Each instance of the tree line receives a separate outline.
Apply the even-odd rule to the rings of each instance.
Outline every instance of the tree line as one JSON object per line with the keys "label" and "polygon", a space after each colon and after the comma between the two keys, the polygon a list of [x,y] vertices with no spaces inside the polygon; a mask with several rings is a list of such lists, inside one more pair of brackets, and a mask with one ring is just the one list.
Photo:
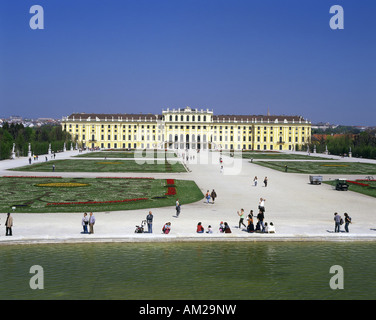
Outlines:
{"label": "tree line", "polygon": [[311,142],[309,146],[311,153],[314,149],[314,146],[316,146],[316,153],[322,153],[326,151],[326,147],[330,154],[337,155],[349,155],[350,149],[351,147],[352,156],[361,158],[376,159],[376,129],[370,129],[359,133],[348,132],[343,134],[336,135],[334,134],[323,135],[318,138],[314,138],[314,131],[312,134]]}
{"label": "tree line", "polygon": [[16,156],[28,156],[29,144],[30,142],[32,154],[36,155],[47,154],[48,152],[49,144],[51,144],[51,152],[58,152],[64,150],[64,142],[68,150],[72,141],[70,134],[62,130],[61,125],[44,125],[40,127],[26,127],[22,124],[18,123],[17,124],[5,122],[0,130],[0,160],[9,159],[11,156],[13,145],[14,143]]}

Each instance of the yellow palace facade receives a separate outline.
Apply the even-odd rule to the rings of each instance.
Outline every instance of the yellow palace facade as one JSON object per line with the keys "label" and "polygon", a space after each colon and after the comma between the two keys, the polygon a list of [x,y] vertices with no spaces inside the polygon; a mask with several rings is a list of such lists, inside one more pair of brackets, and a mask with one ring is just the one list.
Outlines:
{"label": "yellow palace facade", "polygon": [[266,151],[293,150],[310,142],[311,136],[311,123],[307,120],[300,116],[250,115],[215,115],[212,110],[186,108],[182,109],[172,109],[162,110],[162,114],[101,114],[75,113],[62,119],[63,130],[67,131],[81,148],[120,149],[192,149],[255,150]]}

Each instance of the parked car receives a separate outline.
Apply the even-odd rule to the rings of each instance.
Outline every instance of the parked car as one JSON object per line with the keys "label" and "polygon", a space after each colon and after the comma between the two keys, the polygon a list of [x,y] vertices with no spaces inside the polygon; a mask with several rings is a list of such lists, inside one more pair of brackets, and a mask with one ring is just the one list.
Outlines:
{"label": "parked car", "polygon": [[336,179],[336,185],[335,189],[339,191],[346,191],[348,190],[348,186],[349,186],[347,182],[347,180],[342,178],[343,179]]}

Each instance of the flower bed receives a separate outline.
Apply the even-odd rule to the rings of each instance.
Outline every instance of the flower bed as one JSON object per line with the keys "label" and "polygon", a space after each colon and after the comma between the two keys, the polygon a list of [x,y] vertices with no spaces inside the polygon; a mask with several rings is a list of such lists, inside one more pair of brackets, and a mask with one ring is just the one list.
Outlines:
{"label": "flower bed", "polygon": [[114,203],[119,203],[137,201],[144,200],[148,200],[148,198],[135,198],[133,199],[114,200],[108,201],[94,201],[76,202],[65,202],[51,203],[47,203],[47,207],[49,205],[71,205],[90,204],[95,204]]}
{"label": "flower bed", "polygon": [[348,183],[354,184],[362,186],[369,186],[369,184],[362,183],[355,181],[347,180]]}
{"label": "flower bed", "polygon": [[96,179],[155,179],[152,177],[96,177]]}
{"label": "flower bed", "polygon": [[174,195],[176,194],[176,190],[175,186],[174,179],[166,179],[167,185],[167,193],[166,191],[165,195]]}
{"label": "flower bed", "polygon": [[166,195],[175,195],[176,194],[176,190],[175,187],[168,187],[168,189],[167,193],[164,194]]}

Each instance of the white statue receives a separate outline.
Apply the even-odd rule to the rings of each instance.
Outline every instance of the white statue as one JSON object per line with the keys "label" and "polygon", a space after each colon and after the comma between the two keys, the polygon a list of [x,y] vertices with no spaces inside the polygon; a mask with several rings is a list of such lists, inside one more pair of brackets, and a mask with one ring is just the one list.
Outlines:
{"label": "white statue", "polygon": [[14,159],[15,159],[16,155],[15,157],[15,143],[13,143],[13,146],[11,154],[11,158]]}
{"label": "white statue", "polygon": [[28,157],[31,158],[32,157],[31,148],[31,143],[29,143],[28,146]]}

